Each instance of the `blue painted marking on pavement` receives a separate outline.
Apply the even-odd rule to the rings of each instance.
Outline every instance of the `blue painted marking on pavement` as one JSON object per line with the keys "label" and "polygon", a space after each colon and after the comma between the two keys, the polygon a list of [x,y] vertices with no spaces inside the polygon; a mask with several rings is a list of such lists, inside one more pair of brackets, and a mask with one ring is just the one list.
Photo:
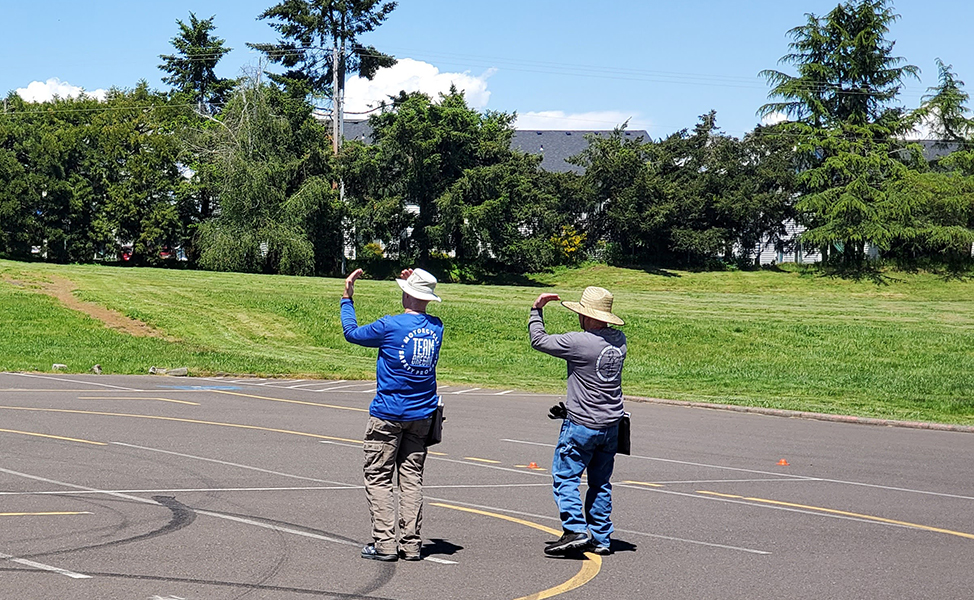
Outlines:
{"label": "blue painted marking on pavement", "polygon": [[166,385],[157,387],[163,388],[185,390],[235,390],[242,389],[238,386],[220,386],[218,385],[214,386],[192,385],[182,386]]}

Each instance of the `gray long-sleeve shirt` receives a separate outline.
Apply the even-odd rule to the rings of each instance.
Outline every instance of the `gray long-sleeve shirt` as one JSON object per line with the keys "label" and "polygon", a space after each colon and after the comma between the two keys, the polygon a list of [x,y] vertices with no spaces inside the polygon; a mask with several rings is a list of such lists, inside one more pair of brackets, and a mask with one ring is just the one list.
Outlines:
{"label": "gray long-sleeve shirt", "polygon": [[541,309],[532,308],[528,324],[531,345],[535,349],[567,361],[568,376],[566,405],[571,421],[597,430],[617,423],[623,417],[623,397],[621,383],[622,370],[627,350],[625,333],[617,329],[608,328],[586,331],[575,331],[562,334],[550,335],[546,333]]}

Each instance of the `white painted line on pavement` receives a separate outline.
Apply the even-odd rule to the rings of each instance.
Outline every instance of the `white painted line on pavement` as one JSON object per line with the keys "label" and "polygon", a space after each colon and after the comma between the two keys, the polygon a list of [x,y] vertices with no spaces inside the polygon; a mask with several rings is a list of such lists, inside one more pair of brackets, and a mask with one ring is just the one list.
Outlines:
{"label": "white painted line on pavement", "polygon": [[91,578],[91,576],[82,574],[37,562],[12,556],[0,552],[0,558],[12,562],[38,569],[55,573],[76,579],[84,579]]}
{"label": "white painted line on pavement", "polygon": [[[770,552],[748,548],[732,546],[694,540],[678,538],[631,530],[615,529],[616,532],[622,532],[630,534],[691,544],[763,555],[771,554]],[[439,502],[447,502],[453,504],[497,512],[528,517],[543,520],[561,522],[560,518],[506,509],[497,507],[474,504],[445,499],[431,497],[427,496],[428,500],[433,500]]]}
{"label": "white painted line on pavement", "polygon": [[482,388],[471,388],[473,389],[459,390],[461,391],[451,392],[453,394],[457,394],[457,395],[469,392],[480,390]]}
{"label": "white painted line on pavement", "polygon": [[474,484],[464,485],[460,484],[454,485],[424,485],[422,489],[489,489],[539,487],[550,487],[551,483],[544,483],[505,484]]}
{"label": "white painted line on pavement", "polygon": [[112,442],[112,445],[116,445],[146,451],[176,456],[196,460],[255,471],[294,479],[298,479],[333,485],[342,486],[349,485],[344,482],[338,482],[274,471],[215,459],[197,456],[171,451],[141,446],[118,442]]}
{"label": "white painted line on pavement", "polygon": [[240,517],[214,512],[203,510],[194,510],[197,514],[216,517],[235,522],[251,525],[268,529],[279,532],[288,533],[301,536],[345,545],[358,546],[358,542],[334,538],[291,528],[274,525]]}
{"label": "white painted line on pavement", "polygon": [[[319,380],[292,386],[288,386],[287,389],[299,389],[305,387],[318,385],[329,384],[333,385],[345,382],[347,380],[339,380],[334,382],[330,382],[326,383]],[[298,381],[304,381],[303,379]]]}
{"label": "white painted line on pavement", "polygon": [[513,392],[515,390],[507,390],[500,392],[493,395],[499,396],[508,394]]}
{"label": "white painted line on pavement", "polygon": [[[336,390],[338,389],[342,389],[364,385],[372,386],[373,384],[370,382],[361,382],[359,383],[353,383],[346,385],[342,385],[335,387],[331,387],[319,390],[313,390],[316,391],[323,392]],[[356,391],[363,391],[361,390],[353,390]]]}
{"label": "white painted line on pavement", "polygon": [[[256,467],[190,455],[169,451],[131,445],[116,442],[112,444],[149,451],[158,452],[198,460],[262,472],[292,478],[324,482],[342,487],[332,489],[361,489],[365,486],[351,486],[345,483],[322,480],[272,471]],[[290,533],[344,544],[357,546],[359,542],[350,542],[343,540],[339,540],[288,528],[274,526],[238,517],[205,511],[195,511],[198,513],[266,528],[286,533]],[[427,556],[422,559],[435,563],[449,565],[458,563],[453,561]]]}
{"label": "white painted line on pavement", "polygon": [[[193,510],[198,514],[269,529],[280,532],[346,545],[358,546],[358,542],[337,539],[291,528],[277,526],[231,515],[202,510]],[[126,494],[82,486],[0,468],[0,472],[25,478],[70,488],[76,490],[98,493],[156,506],[161,506],[158,502]],[[67,575],[72,572],[59,570],[53,567],[27,561],[23,563],[70,576],[83,577],[90,577],[80,574]],[[445,561],[431,557],[425,557],[429,561],[444,564],[458,564],[451,561]],[[17,563],[22,560],[0,554],[0,558],[6,558]],[[249,467],[255,470],[262,471],[264,470],[253,467]],[[166,453],[177,454],[170,452],[166,451]],[[235,465],[247,468],[242,465]]]}
{"label": "white painted line on pavement", "polygon": [[294,487],[264,487],[242,488],[187,488],[165,489],[141,489],[70,491],[20,492],[0,492],[0,496],[67,495],[106,494],[110,493],[119,494],[157,494],[196,493],[229,492],[308,491],[329,491],[360,490],[365,488],[361,485],[344,485],[340,486],[316,486]]}
{"label": "white painted line on pavement", "polygon": [[76,383],[86,385],[90,385],[129,391],[145,391],[139,389],[94,382],[78,380],[67,379],[49,376],[21,373],[8,373],[14,375],[31,378],[36,378],[63,382]]}
{"label": "white painted line on pavement", "polygon": [[786,479],[777,478],[732,479],[696,480],[666,481],[654,481],[653,483],[664,485],[679,485],[684,484],[689,485],[693,485],[705,483],[746,483],[761,482],[790,483],[817,482],[822,480],[813,478],[801,479]]}
{"label": "white painted line on pavement", "polygon": [[[647,460],[693,466],[757,474],[794,480],[823,481],[823,479],[798,475],[732,467],[662,458],[636,455],[617,455],[617,458],[623,458]],[[501,441],[522,444],[554,448],[555,444],[544,443],[521,440],[509,439],[501,439]]]}

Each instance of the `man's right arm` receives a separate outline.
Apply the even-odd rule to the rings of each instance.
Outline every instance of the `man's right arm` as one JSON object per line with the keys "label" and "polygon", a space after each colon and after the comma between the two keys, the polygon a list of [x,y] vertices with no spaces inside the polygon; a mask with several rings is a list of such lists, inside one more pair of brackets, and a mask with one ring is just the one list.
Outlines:
{"label": "man's right arm", "polygon": [[532,307],[528,323],[528,327],[531,346],[535,349],[558,358],[567,359],[571,358],[574,352],[574,344],[571,343],[570,334],[554,335],[547,334],[544,325],[542,308]]}
{"label": "man's right arm", "polygon": [[384,339],[385,325],[383,318],[368,325],[358,327],[353,301],[349,298],[342,298],[341,303],[341,319],[344,336],[348,342],[367,347],[379,347]]}

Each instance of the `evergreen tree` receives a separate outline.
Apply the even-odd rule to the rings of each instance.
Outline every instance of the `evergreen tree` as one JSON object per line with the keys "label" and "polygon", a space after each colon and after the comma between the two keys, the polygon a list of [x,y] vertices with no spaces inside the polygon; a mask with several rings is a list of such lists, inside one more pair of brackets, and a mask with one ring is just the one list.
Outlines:
{"label": "evergreen tree", "polygon": [[[606,137],[590,135],[588,147],[569,162],[586,168],[583,179],[590,195],[586,203],[587,213],[583,228],[592,244],[605,243],[606,260],[616,264],[649,264],[661,262],[669,253],[668,229],[676,210],[677,178],[669,176],[679,174],[679,159],[674,155],[667,155],[667,150],[643,140],[624,137],[625,124]],[[683,131],[674,136],[681,141],[687,132]]]}
{"label": "evergreen tree", "polygon": [[211,35],[215,29],[214,16],[204,20],[199,19],[191,12],[188,24],[179,19],[176,22],[181,32],[170,41],[178,53],[174,55],[159,55],[163,62],[159,68],[170,75],[163,78],[163,82],[172,86],[180,93],[189,96],[192,101],[201,105],[205,104],[208,112],[214,112],[211,108],[221,106],[233,85],[233,80],[219,78],[215,73],[215,68],[218,63],[232,49],[224,47],[225,40]]}
{"label": "evergreen tree", "polygon": [[[438,199],[463,177],[466,170],[501,163],[511,155],[510,148],[512,116],[499,113],[479,114],[468,107],[462,93],[453,88],[436,102],[424,94],[402,94],[394,100],[390,109],[370,118],[374,144],[365,148],[352,147],[343,160],[343,175],[350,204],[356,215],[358,235],[374,236],[385,243],[404,260],[416,260],[423,265],[446,237],[453,239],[457,231],[444,232],[441,223]],[[375,226],[378,215],[384,215],[393,228],[380,229]]]}
{"label": "evergreen tree", "polygon": [[[343,96],[346,75],[351,72],[371,80],[380,68],[389,67],[396,63],[394,58],[360,42],[358,37],[375,29],[384,22],[396,6],[396,2],[384,2],[380,0],[284,0],[260,14],[258,18],[271,20],[271,25],[282,37],[277,43],[247,44],[251,47],[264,53],[272,62],[282,65],[286,70],[283,74],[271,75],[272,80],[286,87],[296,96],[313,95],[325,95],[334,98]],[[338,90],[332,90],[335,74],[333,69],[335,52],[338,52]]]}
{"label": "evergreen tree", "polygon": [[890,105],[897,97],[905,78],[918,76],[919,70],[915,65],[904,64],[906,59],[892,55],[895,42],[886,39],[890,25],[900,18],[893,10],[891,0],[846,0],[824,17],[808,14],[806,23],[790,31],[792,52],[783,57],[779,62],[793,64],[799,74],[793,76],[778,70],[766,70],[761,73],[773,87],[768,97],[779,100],[762,106],[758,114],[783,113],[795,120],[819,127],[833,126],[844,123],[860,126],[892,118]]}
{"label": "evergreen tree", "polygon": [[974,133],[974,120],[967,116],[970,110],[967,104],[971,96],[964,90],[964,82],[958,79],[951,66],[944,64],[938,57],[937,61],[939,84],[928,89],[928,93],[923,97],[921,106],[913,113],[912,118],[916,124],[929,126],[931,135],[941,142],[966,142]]}

